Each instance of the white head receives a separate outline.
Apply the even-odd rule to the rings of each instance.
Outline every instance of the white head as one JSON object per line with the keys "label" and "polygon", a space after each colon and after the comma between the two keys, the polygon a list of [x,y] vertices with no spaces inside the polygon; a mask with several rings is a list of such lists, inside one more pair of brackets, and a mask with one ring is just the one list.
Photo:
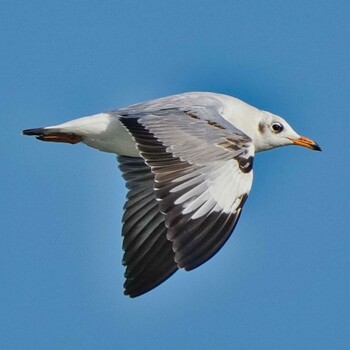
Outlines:
{"label": "white head", "polygon": [[290,145],[298,145],[306,147],[313,150],[321,150],[317,143],[296,133],[288,123],[282,118],[269,112],[260,110],[238,99],[228,96],[221,95],[219,98],[224,102],[224,107],[221,113],[224,118],[247,135],[253,140],[255,148],[255,152],[259,152],[279,147]]}
{"label": "white head", "polygon": [[296,133],[288,123],[282,118],[269,112],[261,111],[260,115],[260,119],[258,122],[257,129],[253,137],[256,152],[263,151],[279,147],[290,145],[298,145],[306,147],[313,150],[321,150],[318,144],[310,139],[303,137]]}

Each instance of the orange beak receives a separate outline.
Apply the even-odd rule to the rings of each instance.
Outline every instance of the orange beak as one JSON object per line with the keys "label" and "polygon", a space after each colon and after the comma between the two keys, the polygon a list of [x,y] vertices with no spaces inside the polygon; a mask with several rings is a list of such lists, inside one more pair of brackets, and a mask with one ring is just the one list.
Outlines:
{"label": "orange beak", "polygon": [[310,149],[313,150],[321,151],[321,149],[319,145],[314,141],[308,138],[302,136],[299,138],[295,139],[291,138],[287,138],[290,140],[296,145],[302,146]]}

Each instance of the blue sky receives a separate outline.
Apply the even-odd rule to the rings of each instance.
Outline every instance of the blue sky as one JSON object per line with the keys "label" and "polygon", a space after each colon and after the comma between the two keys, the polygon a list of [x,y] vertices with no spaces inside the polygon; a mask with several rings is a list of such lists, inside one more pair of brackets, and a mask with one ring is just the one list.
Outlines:
{"label": "blue sky", "polygon": [[[348,143],[350,99],[350,47],[349,3],[345,1],[122,1],[2,1],[0,15],[0,109],[2,124],[1,161],[0,310],[1,349],[166,349],[348,349],[350,341],[350,321],[349,154]],[[81,145],[45,144],[19,135],[22,129],[55,124],[79,117],[166,95],[193,90],[227,93],[285,117],[298,132],[319,142],[323,149],[322,153],[291,146],[256,156],[253,189],[234,234],[221,251],[209,262],[192,272],[179,272],[157,289],[139,298],[131,299],[122,295],[123,275],[120,224],[125,193],[124,186],[113,155],[98,152]]]}

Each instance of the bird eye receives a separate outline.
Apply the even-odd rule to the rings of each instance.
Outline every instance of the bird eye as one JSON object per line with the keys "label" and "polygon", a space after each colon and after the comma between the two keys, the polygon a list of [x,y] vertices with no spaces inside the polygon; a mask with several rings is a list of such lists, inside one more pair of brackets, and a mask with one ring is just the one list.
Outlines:
{"label": "bird eye", "polygon": [[283,125],[281,123],[275,122],[277,123],[273,123],[272,126],[271,125],[273,131],[277,133],[281,132],[283,129]]}

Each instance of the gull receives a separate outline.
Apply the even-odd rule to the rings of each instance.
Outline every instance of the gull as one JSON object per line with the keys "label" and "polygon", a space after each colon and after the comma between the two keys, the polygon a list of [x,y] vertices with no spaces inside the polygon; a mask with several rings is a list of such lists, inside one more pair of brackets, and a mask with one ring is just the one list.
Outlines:
{"label": "gull", "polygon": [[125,273],[124,294],[133,297],[141,295],[158,286],[179,269],[192,270],[203,264],[219,251],[233,232],[250,191],[253,179],[253,164],[255,153],[289,145],[298,145],[317,151],[321,150],[317,143],[296,133],[284,119],[272,113],[258,109],[236,98],[226,95],[208,92],[191,92],[161,98],[110,111],[76,119],[54,126],[24,130],[23,135],[33,135],[41,141],[60,142],[74,144],[81,142],[99,150],[116,154],[128,192],[124,210],[122,229]]}

